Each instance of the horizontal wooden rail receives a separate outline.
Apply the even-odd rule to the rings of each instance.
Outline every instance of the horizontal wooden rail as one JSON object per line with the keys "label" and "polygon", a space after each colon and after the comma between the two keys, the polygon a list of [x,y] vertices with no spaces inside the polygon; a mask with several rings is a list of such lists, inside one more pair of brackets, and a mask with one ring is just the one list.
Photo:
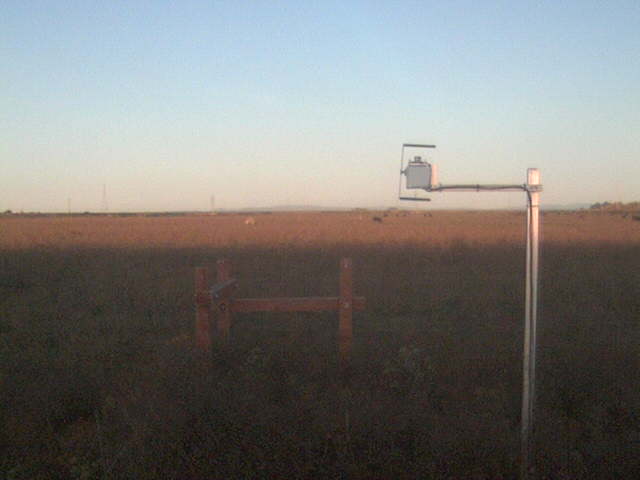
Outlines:
{"label": "horizontal wooden rail", "polygon": [[308,312],[335,311],[339,312],[338,331],[338,348],[341,365],[346,366],[349,362],[353,335],[352,316],[353,311],[364,311],[366,298],[353,296],[353,268],[351,259],[343,258],[340,263],[339,280],[339,297],[293,297],[271,298],[234,298],[238,282],[231,274],[231,265],[229,261],[222,259],[217,262],[216,284],[209,286],[209,270],[202,267],[196,268],[195,285],[195,303],[196,309],[195,342],[199,352],[209,353],[212,345],[212,313],[215,318],[215,330],[220,346],[228,344],[234,313],[269,312]]}
{"label": "horizontal wooden rail", "polygon": [[[340,308],[340,297],[299,297],[289,298],[285,297],[283,298],[251,298],[235,299],[231,300],[230,307],[233,312],[243,313],[258,312],[285,312],[338,311]],[[353,297],[353,311],[363,311],[365,308],[365,297]]]}

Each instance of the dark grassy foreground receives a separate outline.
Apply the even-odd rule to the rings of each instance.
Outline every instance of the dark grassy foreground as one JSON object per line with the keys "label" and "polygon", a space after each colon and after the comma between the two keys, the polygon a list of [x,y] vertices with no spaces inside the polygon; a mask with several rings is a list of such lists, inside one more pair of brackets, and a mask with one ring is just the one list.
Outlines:
{"label": "dark grassy foreground", "polygon": [[[443,248],[353,247],[250,249],[110,249],[5,251],[0,258],[0,479],[369,478],[515,478],[518,472],[523,298],[523,246],[473,246],[462,242]],[[545,246],[542,258],[537,459],[539,478],[640,478],[640,246]],[[336,367],[335,317],[330,314],[242,316],[233,329],[233,349],[213,355],[211,370],[201,368],[189,348],[193,317],[193,266],[215,264],[215,259],[226,255],[236,266],[241,296],[336,295],[338,259],[345,254],[354,257],[356,293],[367,297],[367,311],[355,317],[355,349],[352,373],[341,380]]]}

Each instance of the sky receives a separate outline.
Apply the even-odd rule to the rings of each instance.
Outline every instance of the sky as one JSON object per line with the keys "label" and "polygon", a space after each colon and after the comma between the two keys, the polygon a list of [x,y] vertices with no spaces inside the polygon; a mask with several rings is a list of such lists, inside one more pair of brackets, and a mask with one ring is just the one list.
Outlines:
{"label": "sky", "polygon": [[[636,1],[332,1],[53,1],[5,0],[0,3],[0,211],[102,211],[105,195],[109,211],[210,210],[213,195],[216,209],[301,205],[336,207],[403,206],[397,199],[402,142],[437,144],[430,161],[437,163],[441,183],[524,183],[527,167],[539,168],[544,189],[540,202],[549,205],[640,200],[640,3]],[[525,208],[522,193],[448,193],[433,193],[427,208]]]}

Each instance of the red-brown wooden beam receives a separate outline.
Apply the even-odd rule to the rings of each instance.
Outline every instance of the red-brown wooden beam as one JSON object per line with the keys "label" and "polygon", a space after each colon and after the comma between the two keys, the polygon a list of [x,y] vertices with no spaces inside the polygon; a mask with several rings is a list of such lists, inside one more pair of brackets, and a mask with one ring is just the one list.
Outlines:
{"label": "red-brown wooden beam", "polygon": [[196,345],[199,350],[207,352],[211,350],[211,313],[215,311],[217,336],[222,344],[228,343],[233,313],[268,312],[298,312],[339,311],[338,337],[340,362],[344,365],[349,363],[353,336],[352,315],[353,311],[363,311],[365,307],[365,297],[353,297],[353,268],[351,259],[343,258],[340,263],[340,297],[312,297],[252,298],[236,299],[232,297],[237,283],[231,276],[231,266],[229,261],[222,259],[217,262],[217,284],[210,288],[208,268],[197,267],[195,282],[196,322]]}
{"label": "red-brown wooden beam", "polygon": [[196,311],[195,338],[196,349],[204,353],[208,353],[211,348],[211,307],[210,296],[208,291],[209,287],[209,270],[205,267],[197,267],[195,273],[195,289]]}
{"label": "red-brown wooden beam", "polygon": [[[235,299],[231,300],[231,310],[235,313],[266,312],[299,312],[338,311],[340,308],[340,297],[284,297],[282,298],[249,298]],[[365,308],[365,297],[353,297],[352,305],[353,311],[363,311]]]}
{"label": "red-brown wooden beam", "polygon": [[352,322],[352,313],[354,309],[353,286],[353,275],[352,260],[349,258],[343,258],[340,263],[340,274],[339,285],[340,289],[339,308],[339,323],[338,330],[339,358],[342,365],[346,366],[350,360],[353,333]]}
{"label": "red-brown wooden beam", "polygon": [[[216,309],[217,323],[217,329],[218,337],[223,344],[228,343],[232,319],[232,314],[230,306],[232,301],[230,296],[225,296],[217,299],[214,304]],[[217,281],[219,284],[224,283],[231,279],[231,266],[229,260],[222,259],[217,261]]]}

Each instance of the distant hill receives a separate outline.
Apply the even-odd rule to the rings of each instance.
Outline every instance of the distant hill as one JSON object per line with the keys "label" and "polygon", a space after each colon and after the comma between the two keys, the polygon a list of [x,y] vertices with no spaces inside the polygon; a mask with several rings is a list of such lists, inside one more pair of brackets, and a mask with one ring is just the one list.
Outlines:
{"label": "distant hill", "polygon": [[631,211],[635,212],[640,211],[640,201],[626,203],[620,202],[610,202],[606,201],[601,203],[596,203],[588,207],[592,210],[606,211],[631,212]]}
{"label": "distant hill", "polygon": [[329,207],[325,206],[309,205],[275,205],[277,206],[261,207],[252,207],[244,208],[237,210],[233,210],[240,212],[263,212],[267,211],[272,212],[303,211],[324,211],[329,210],[333,211],[342,210],[351,210],[351,208]]}
{"label": "distant hill", "polygon": [[[361,211],[410,210],[418,208],[414,205],[407,204],[400,206],[395,205],[391,206],[344,207],[312,205],[280,205],[257,207],[249,207],[236,209],[232,208],[217,208],[214,213],[223,214],[238,213],[242,214],[276,212],[314,212],[331,211],[336,212]],[[89,215],[96,216],[169,216],[202,215],[210,214],[212,212],[203,210],[195,211],[171,211],[109,212],[92,212],[88,211],[68,213],[64,212],[13,212],[9,209],[4,212],[0,211],[0,216],[22,215],[27,216],[85,216]],[[542,210],[572,211],[586,209],[608,211],[640,211],[640,202],[623,203],[619,202],[604,202],[592,204],[584,203],[562,204],[541,204]],[[431,205],[428,210],[516,210],[523,209],[524,205],[515,207],[484,209],[466,208],[443,208]]]}
{"label": "distant hill", "polygon": [[561,204],[544,204],[544,202],[541,206],[542,210],[560,210],[565,211],[578,210],[590,208],[590,204],[586,203]]}

